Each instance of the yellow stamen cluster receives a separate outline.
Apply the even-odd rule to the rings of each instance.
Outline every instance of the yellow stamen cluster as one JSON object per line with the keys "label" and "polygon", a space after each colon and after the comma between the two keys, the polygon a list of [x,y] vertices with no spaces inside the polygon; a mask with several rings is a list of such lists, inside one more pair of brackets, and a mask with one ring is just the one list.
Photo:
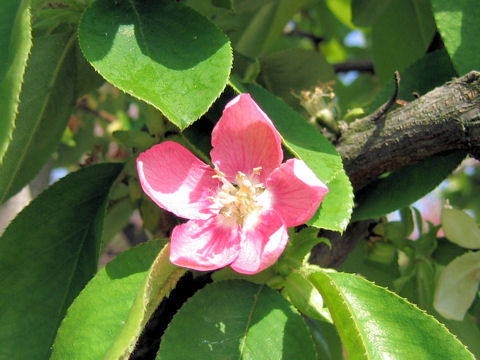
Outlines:
{"label": "yellow stamen cluster", "polygon": [[241,172],[238,172],[234,183],[230,182],[221,171],[215,169],[216,175],[213,176],[222,182],[222,187],[215,197],[211,197],[212,201],[217,202],[221,207],[220,212],[228,223],[228,224],[233,225],[237,224],[243,226],[248,216],[259,212],[263,207],[260,196],[264,193],[264,184],[256,182],[256,176],[261,172],[261,167],[253,169],[253,175],[248,176]]}

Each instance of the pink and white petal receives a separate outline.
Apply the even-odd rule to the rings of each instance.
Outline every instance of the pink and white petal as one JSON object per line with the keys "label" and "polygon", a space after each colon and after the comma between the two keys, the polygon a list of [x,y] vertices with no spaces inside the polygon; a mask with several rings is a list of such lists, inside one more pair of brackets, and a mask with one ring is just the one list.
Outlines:
{"label": "pink and white petal", "polygon": [[266,191],[270,192],[271,200],[271,207],[278,212],[285,222],[287,227],[296,226],[307,222],[315,213],[328,191],[327,187],[301,159],[290,159],[272,173],[266,184]]}
{"label": "pink and white petal", "polygon": [[247,175],[251,175],[254,168],[261,167],[259,178],[261,182],[265,181],[271,172],[281,164],[283,157],[280,135],[269,118],[254,101],[249,94],[240,94],[227,104],[221,117],[212,132],[212,145],[211,158],[216,167],[224,173],[230,181],[234,181],[238,171],[242,172]]}
{"label": "pink and white petal", "polygon": [[141,185],[144,191],[156,204],[180,217],[191,219],[205,219],[210,217],[217,211],[213,202],[208,198],[215,195],[220,186],[219,180],[213,177],[215,173],[212,168],[195,157],[191,152],[181,145],[171,140],[157,145],[140,154],[137,159],[137,169]]}
{"label": "pink and white petal", "polygon": [[170,261],[174,264],[179,266],[202,271],[214,270],[231,264],[239,254],[241,237],[238,225],[232,226],[228,226],[222,223],[220,215],[204,220],[191,220],[174,228],[171,236],[170,257]]}
{"label": "pink and white petal", "polygon": [[231,265],[232,269],[240,273],[247,274],[255,274],[265,269],[274,264],[283,252],[288,241],[288,235],[286,226],[280,216],[274,211],[267,211],[262,214],[259,222],[255,227],[248,229],[242,228],[242,238],[241,249],[239,255]]}

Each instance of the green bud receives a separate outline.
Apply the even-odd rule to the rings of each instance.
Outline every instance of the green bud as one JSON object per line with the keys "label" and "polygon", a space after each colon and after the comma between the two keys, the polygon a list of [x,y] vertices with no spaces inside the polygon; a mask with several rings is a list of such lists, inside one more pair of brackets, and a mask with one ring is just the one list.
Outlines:
{"label": "green bud", "polygon": [[369,250],[368,259],[375,262],[385,264],[390,264],[394,260],[395,256],[396,249],[394,245],[380,241],[382,242],[377,242],[373,244]]}
{"label": "green bud", "polygon": [[128,184],[129,193],[132,203],[134,203],[138,201],[142,198],[143,194],[143,193],[142,189],[138,180],[134,178],[130,178]]}

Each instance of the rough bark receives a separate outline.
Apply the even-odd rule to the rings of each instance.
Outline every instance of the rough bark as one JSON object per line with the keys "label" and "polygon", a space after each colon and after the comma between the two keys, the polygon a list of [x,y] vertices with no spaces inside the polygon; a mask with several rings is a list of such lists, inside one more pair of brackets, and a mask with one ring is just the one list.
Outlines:
{"label": "rough bark", "polygon": [[[367,185],[383,173],[392,171],[439,153],[455,150],[466,150],[475,158],[480,159],[480,72],[473,71],[464,76],[454,80],[395,110],[378,119],[374,119],[368,116],[357,120],[344,130],[336,147],[343,159],[345,168],[356,191]],[[337,233],[329,233],[333,246],[332,250],[322,247],[315,248],[312,257],[312,262],[325,266],[337,266],[344,260],[357,241],[367,235],[370,222],[352,223],[342,237]]]}

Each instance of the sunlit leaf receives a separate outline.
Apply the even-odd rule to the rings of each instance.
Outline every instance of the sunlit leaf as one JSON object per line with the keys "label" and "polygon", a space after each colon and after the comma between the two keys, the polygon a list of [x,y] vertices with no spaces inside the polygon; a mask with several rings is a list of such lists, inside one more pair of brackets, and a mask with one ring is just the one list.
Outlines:
{"label": "sunlit leaf", "polygon": [[470,249],[480,249],[480,229],[474,218],[463,211],[444,207],[442,210],[441,219],[442,227],[447,238],[452,242],[462,247]]}
{"label": "sunlit leaf", "polygon": [[[168,294],[185,271],[171,264],[168,259],[169,247],[164,245],[165,241],[153,240],[125,252],[109,263],[91,280],[69,308],[68,313],[60,327],[53,348],[52,360],[57,359],[126,359],[132,352],[136,342],[143,328],[153,312],[163,298]],[[71,344],[74,338],[76,343]]]}
{"label": "sunlit leaf", "polygon": [[345,230],[350,220],[354,203],[354,198],[352,186],[345,172],[341,170],[328,185],[329,191],[323,200],[319,209],[317,212],[308,223],[309,225],[330,230],[341,232]]}
{"label": "sunlit leaf", "polygon": [[480,42],[477,40],[480,32],[480,23],[478,20],[480,17],[480,8],[476,0],[449,1],[450,0],[431,0],[436,23],[446,48],[459,75],[463,75],[472,70],[480,70],[480,60],[478,55],[480,52]]}
{"label": "sunlit leaf", "polygon": [[471,252],[460,256],[455,259],[443,269],[436,287],[434,299],[434,307],[441,315],[448,319],[462,321],[468,309],[476,297],[480,280],[480,252]]}
{"label": "sunlit leaf", "polygon": [[249,359],[316,359],[315,349],[307,328],[301,316],[281,295],[264,285],[256,285],[242,280],[230,280],[212,284],[196,293],[178,312],[164,334],[157,357],[158,360],[183,359],[209,360],[214,359],[230,360]]}
{"label": "sunlit leaf", "polygon": [[154,106],[163,112],[169,120],[182,129],[185,128],[204,114],[226,85],[232,62],[232,53],[228,39],[218,28],[194,11],[177,2],[164,0],[153,2],[144,2],[98,0],[84,12],[79,29],[80,45],[86,58],[105,79],[120,89]]}
{"label": "sunlit leaf", "polygon": [[358,276],[351,274],[321,270],[309,276],[311,280],[321,293],[325,302],[329,309],[349,359],[355,360],[392,359],[409,359],[413,357],[417,359],[474,359],[473,355],[439,322],[402,298],[386,289],[380,287]]}

